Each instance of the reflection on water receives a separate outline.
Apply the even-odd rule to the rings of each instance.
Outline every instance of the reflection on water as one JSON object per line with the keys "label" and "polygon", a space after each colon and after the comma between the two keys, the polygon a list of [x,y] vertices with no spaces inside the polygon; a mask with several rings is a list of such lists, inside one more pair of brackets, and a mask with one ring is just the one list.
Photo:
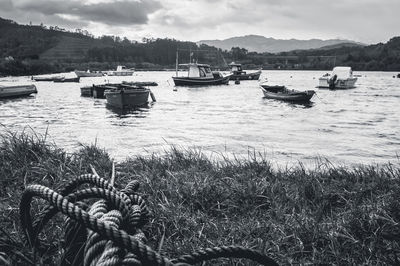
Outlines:
{"label": "reflection on water", "polygon": [[121,119],[133,117],[136,118],[146,118],[150,110],[155,103],[151,102],[146,104],[139,107],[131,107],[117,108],[106,104],[106,108],[110,111],[114,113],[116,115],[113,117],[117,117]]}
{"label": "reflection on water", "polygon": [[[334,90],[314,89],[318,83],[318,79],[325,71],[263,71],[260,80],[268,79],[269,84],[282,84],[291,89],[303,91],[313,89],[317,91],[310,103],[294,103],[265,99],[257,81],[243,81],[239,84],[190,88],[184,87],[175,88],[171,79],[173,72],[136,72],[133,77],[109,77],[111,83],[123,81],[156,81],[160,86],[151,88],[158,102],[141,108],[120,110],[107,107],[105,99],[96,99],[80,96],[80,87],[104,82],[104,78],[82,78],[80,83],[68,83],[32,82],[37,86],[38,94],[30,97],[0,101],[0,124],[4,125],[0,130],[21,131],[28,126],[37,132],[44,133],[48,129],[50,136],[59,146],[71,151],[79,147],[78,143],[93,143],[106,148],[117,160],[127,156],[149,152],[163,152],[171,144],[183,147],[197,147],[207,152],[233,154],[246,157],[251,151],[259,152],[283,165],[289,162],[313,160],[319,157],[327,157],[330,161],[357,163],[386,162],[390,160],[398,161],[397,156],[400,152],[399,106],[400,90],[400,79],[392,79],[393,73],[374,72],[360,73],[356,88],[349,90]],[[20,82],[31,82],[28,77],[22,78],[12,77]]]}

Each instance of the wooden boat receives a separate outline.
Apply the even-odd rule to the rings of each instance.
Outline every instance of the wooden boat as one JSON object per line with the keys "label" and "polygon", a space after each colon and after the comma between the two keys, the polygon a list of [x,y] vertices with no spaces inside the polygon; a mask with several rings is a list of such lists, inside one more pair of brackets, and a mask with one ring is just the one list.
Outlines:
{"label": "wooden boat", "polygon": [[115,84],[105,84],[97,85],[93,84],[93,88],[92,95],[94,98],[105,98],[105,91],[107,90],[114,89],[116,88]]}
{"label": "wooden boat", "polygon": [[33,93],[37,93],[37,90],[35,85],[22,85],[4,86],[0,85],[0,98],[7,98],[16,97],[27,96]]}
{"label": "wooden boat", "polygon": [[250,73],[246,73],[246,72],[242,70],[242,66],[241,64],[237,64],[233,62],[232,63],[228,65],[231,67],[231,71],[232,75],[230,76],[230,80],[258,80],[261,74],[261,70],[254,72]]}
{"label": "wooden boat", "polygon": [[86,87],[82,87],[80,88],[81,92],[81,96],[88,97],[92,97],[93,95],[93,90],[94,90],[93,86],[84,86]]}
{"label": "wooden boat", "polygon": [[302,91],[293,90],[289,90],[284,86],[276,85],[278,86],[261,85],[265,98],[272,99],[294,102],[307,102],[312,98],[315,93],[315,91],[314,90]]}
{"label": "wooden boat", "polygon": [[188,67],[188,75],[185,77],[179,77],[177,76],[173,77],[174,82],[176,86],[199,86],[216,85],[229,84],[230,75],[224,77],[220,72],[216,71],[211,71],[210,65],[204,64],[191,63],[189,64],[181,64],[179,65]]}
{"label": "wooden boat", "polygon": [[319,78],[319,88],[340,89],[347,89],[354,88],[357,80],[357,79],[358,78],[353,76],[352,69],[349,67],[335,67],[332,71],[331,75],[328,73]]}
{"label": "wooden boat", "polygon": [[[158,84],[154,82],[125,82],[125,81],[121,83],[110,83],[97,85],[93,84],[91,94],[94,98],[106,98],[105,93],[106,90],[129,88],[133,87],[134,88],[138,87],[151,86],[158,86]],[[82,89],[86,92],[83,93],[89,93],[85,91],[89,90],[84,88],[86,87],[82,88],[81,87],[81,96],[82,94]]]}
{"label": "wooden boat", "polygon": [[53,82],[61,83],[68,82],[78,82],[80,81],[80,77],[74,77],[70,78],[62,77],[63,78],[54,79]]}
{"label": "wooden boat", "polygon": [[148,81],[140,82],[141,81],[131,82],[123,81],[122,83],[123,85],[138,86],[157,86],[159,85],[155,82],[146,82]]}
{"label": "wooden boat", "polygon": [[[125,108],[137,107],[142,106],[148,103],[148,98],[150,93],[151,93],[150,89],[140,86],[136,87],[130,86],[132,87],[118,88],[117,87],[105,91],[105,96],[107,100],[107,105],[110,106],[122,109]],[[155,100],[154,95],[152,95],[153,102]]]}
{"label": "wooden boat", "polygon": [[104,75],[102,72],[90,72],[90,70],[86,70],[88,71],[74,71],[77,76],[80,77],[100,77]]}
{"label": "wooden boat", "polygon": [[106,75],[109,76],[132,76],[134,72],[134,69],[129,69],[124,66],[117,66],[117,68],[114,72],[114,70],[102,72]]}

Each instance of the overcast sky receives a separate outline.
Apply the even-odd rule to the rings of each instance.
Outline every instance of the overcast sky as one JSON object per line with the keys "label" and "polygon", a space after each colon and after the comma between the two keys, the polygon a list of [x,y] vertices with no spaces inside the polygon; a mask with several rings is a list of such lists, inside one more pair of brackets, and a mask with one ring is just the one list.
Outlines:
{"label": "overcast sky", "polygon": [[336,0],[332,1],[320,0],[117,0],[79,0],[0,0],[0,17],[14,20],[20,23],[27,24],[31,21],[34,25],[42,23],[48,26],[59,26],[70,30],[78,28],[86,29],[96,36],[105,35],[116,35],[136,40],[140,40],[144,37],[162,38],[167,37],[182,40],[196,41],[207,39],[223,39],[236,36],[254,34],[283,39],[309,39],[314,38],[325,39],[336,38],[349,39],[366,43],[387,42],[392,36],[400,36],[400,0]]}

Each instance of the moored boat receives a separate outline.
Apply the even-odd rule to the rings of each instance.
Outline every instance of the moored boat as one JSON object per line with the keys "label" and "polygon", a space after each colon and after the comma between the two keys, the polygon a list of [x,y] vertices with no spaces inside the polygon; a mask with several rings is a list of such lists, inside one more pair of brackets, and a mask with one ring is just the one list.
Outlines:
{"label": "moored boat", "polygon": [[289,90],[284,86],[279,85],[275,86],[265,85],[260,85],[262,89],[264,96],[269,99],[274,99],[293,102],[308,102],[312,98],[316,91],[312,90],[302,91],[293,90]]}
{"label": "moored boat", "polygon": [[52,82],[52,81],[64,78],[64,76],[56,75],[47,75],[43,76],[32,76],[32,80],[37,81],[48,81]]}
{"label": "moored boat", "polygon": [[330,74],[328,73],[319,78],[319,88],[340,89],[347,89],[354,88],[358,77],[354,77],[352,71],[351,67],[335,67]]}
{"label": "moored boat", "polygon": [[247,72],[242,70],[242,66],[243,65],[232,62],[232,63],[228,65],[231,67],[231,71],[232,75],[230,76],[230,80],[258,80],[261,74],[261,70],[255,72],[249,73],[245,73]]}
{"label": "moored boat", "polygon": [[94,90],[93,86],[84,86],[86,87],[82,87],[80,88],[81,92],[81,96],[90,97],[94,96],[93,95],[93,90]]}
{"label": "moored boat", "polygon": [[73,77],[69,78],[63,77],[62,78],[58,78],[53,80],[53,82],[61,83],[68,82],[78,82],[80,81],[80,77]]}
{"label": "moored boat", "polygon": [[137,107],[142,106],[148,103],[148,98],[150,93],[150,89],[141,86],[135,87],[131,87],[119,88],[116,87],[105,91],[105,96],[107,100],[107,105],[110,106],[122,109],[124,108]]}
{"label": "moored boat", "polygon": [[[138,87],[151,86],[157,86],[159,85],[155,82],[143,82],[139,81],[135,82],[128,82],[124,81],[121,83],[115,83],[97,84],[93,84],[91,88],[91,95],[95,98],[105,98],[105,91],[108,90],[116,89],[129,88],[133,87],[134,88]],[[83,97],[82,92],[88,95],[88,88],[90,87],[85,87],[81,88],[81,94]]]}
{"label": "moored boat", "polygon": [[220,72],[216,71],[211,71],[210,65],[204,64],[190,63],[188,64],[181,64],[179,65],[188,67],[188,73],[187,77],[179,76],[172,77],[176,86],[199,86],[216,85],[229,84],[230,75],[224,77]]}
{"label": "moored boat", "polygon": [[100,77],[104,75],[102,72],[92,72],[89,70],[85,71],[81,71],[75,70],[77,71],[74,71],[77,76],[80,77]]}
{"label": "moored boat", "polygon": [[109,76],[132,76],[134,72],[134,69],[129,69],[124,66],[117,66],[117,69],[115,70],[108,71],[102,72],[106,75]]}
{"label": "moored boat", "polygon": [[9,98],[16,97],[27,96],[33,93],[37,93],[37,90],[35,85],[18,85],[6,86],[0,85],[0,98]]}

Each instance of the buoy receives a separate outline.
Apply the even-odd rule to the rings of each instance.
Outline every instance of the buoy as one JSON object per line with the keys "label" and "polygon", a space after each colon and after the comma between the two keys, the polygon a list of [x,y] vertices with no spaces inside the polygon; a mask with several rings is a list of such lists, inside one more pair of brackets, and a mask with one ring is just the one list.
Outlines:
{"label": "buoy", "polygon": [[238,79],[236,79],[235,82],[235,84],[240,84],[240,80]]}
{"label": "buoy", "polygon": [[153,102],[156,102],[156,100],[155,96],[152,91],[150,91],[150,95]]}

